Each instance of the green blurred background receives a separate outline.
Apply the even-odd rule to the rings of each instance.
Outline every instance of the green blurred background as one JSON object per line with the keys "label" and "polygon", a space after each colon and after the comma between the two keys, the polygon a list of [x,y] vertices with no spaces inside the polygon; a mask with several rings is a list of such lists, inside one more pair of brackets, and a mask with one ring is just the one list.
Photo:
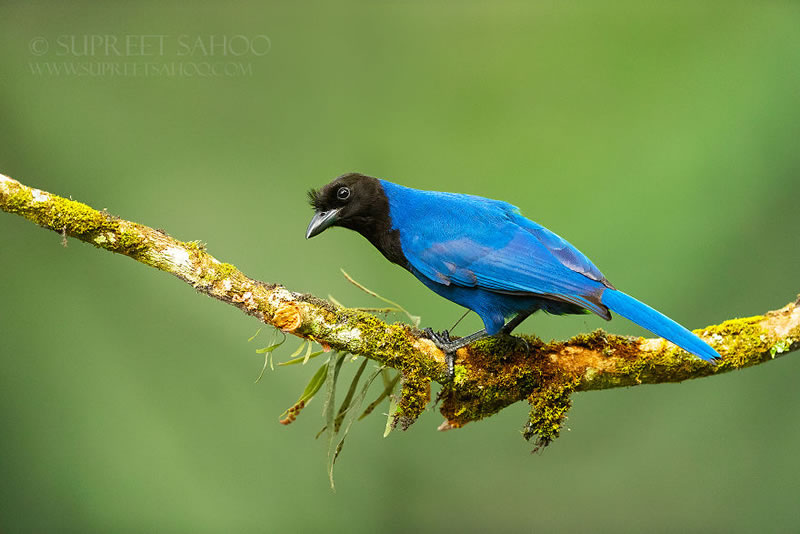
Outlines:
{"label": "green blurred background", "polygon": [[[304,191],[354,169],[416,187],[472,193],[509,201],[583,250],[616,285],[694,328],[783,306],[800,291],[797,202],[800,192],[800,6],[797,2],[267,3],[222,6],[158,3],[4,2],[0,10],[0,173],[165,231],[180,239],[205,241],[210,252],[255,277],[359,306],[377,304],[343,279],[338,268],[423,317],[423,324],[445,329],[462,310],[434,295],[352,233],[339,230],[310,241],[302,239],[310,214]],[[565,435],[539,456],[519,435],[528,410],[524,403],[458,431],[436,433],[441,416],[431,409],[409,430],[381,438],[385,419],[377,414],[354,426],[337,467],[337,493],[328,488],[323,440],[313,440],[322,423],[318,399],[289,428],[277,424],[279,414],[294,402],[316,366],[282,368],[254,385],[263,360],[254,353],[272,334],[247,344],[257,322],[162,273],[78,242],[62,248],[59,237],[15,216],[0,214],[0,530],[7,532],[117,532],[488,531],[790,531],[798,528],[800,358],[794,357],[713,379],[577,395]],[[558,339],[601,326],[622,334],[644,333],[623,319],[541,317],[528,320],[520,330]],[[83,36],[164,35],[162,54],[106,56],[102,47],[81,56]],[[89,63],[183,65],[176,74],[74,75],[46,70]],[[178,41],[209,43],[211,36],[268,36],[271,46],[241,55],[198,49],[186,56]],[[196,75],[206,62],[232,69],[216,76]],[[285,359],[297,345],[292,339],[275,357]],[[78,44],[68,53],[58,46],[65,36]],[[479,323],[473,316],[456,333],[465,334]]]}

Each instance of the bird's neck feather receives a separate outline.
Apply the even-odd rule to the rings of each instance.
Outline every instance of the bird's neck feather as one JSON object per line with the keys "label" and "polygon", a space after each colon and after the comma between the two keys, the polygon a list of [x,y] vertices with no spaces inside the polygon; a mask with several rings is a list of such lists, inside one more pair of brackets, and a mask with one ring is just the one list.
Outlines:
{"label": "bird's neck feather", "polygon": [[390,261],[408,269],[409,264],[402,250],[399,231],[391,227],[391,220],[387,212],[386,214],[377,214],[368,220],[356,225],[354,229],[363,236]]}
{"label": "bird's neck feather", "polygon": [[385,187],[400,187],[382,180],[372,179],[372,188],[367,197],[366,203],[368,209],[363,210],[361,216],[350,218],[344,225],[361,234],[390,261],[407,269],[409,268],[409,263],[402,250],[399,230],[393,228],[389,198]]}
{"label": "bird's neck feather", "polygon": [[399,231],[387,227],[384,231],[378,232],[374,235],[370,236],[365,236],[388,260],[405,268],[408,269],[409,264],[402,250],[400,239]]}

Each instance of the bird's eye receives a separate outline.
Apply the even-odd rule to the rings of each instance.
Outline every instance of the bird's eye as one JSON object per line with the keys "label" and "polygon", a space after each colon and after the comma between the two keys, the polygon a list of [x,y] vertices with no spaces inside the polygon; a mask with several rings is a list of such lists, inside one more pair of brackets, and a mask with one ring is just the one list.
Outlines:
{"label": "bird's eye", "polygon": [[351,193],[350,189],[348,187],[344,186],[340,187],[337,191],[337,199],[342,201],[346,200],[350,197]]}

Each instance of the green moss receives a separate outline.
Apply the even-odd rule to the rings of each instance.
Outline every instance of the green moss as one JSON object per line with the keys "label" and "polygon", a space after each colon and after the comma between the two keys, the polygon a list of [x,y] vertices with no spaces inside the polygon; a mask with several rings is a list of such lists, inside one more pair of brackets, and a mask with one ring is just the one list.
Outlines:
{"label": "green moss", "polygon": [[456,365],[456,377],[451,384],[447,384],[441,395],[442,401],[440,410],[452,426],[460,426],[492,415],[521,398],[525,398],[534,388],[543,383],[543,374],[541,370],[549,367],[550,363],[548,356],[560,346],[556,343],[546,344],[536,337],[519,338],[508,336],[501,336],[483,340],[472,345],[468,357]]}
{"label": "green moss", "polygon": [[[234,265],[227,263],[216,263],[207,255],[206,260],[200,262],[201,268],[197,285],[200,287],[207,287],[212,286],[224,280],[233,278],[239,271]],[[198,254],[199,252],[193,248],[191,254]]]}
{"label": "green moss", "polygon": [[8,197],[4,202],[4,210],[21,215],[44,227],[59,231],[66,231],[68,235],[83,236],[98,231],[106,226],[107,221],[103,214],[85,204],[49,194],[45,194],[47,198],[44,202],[38,202],[34,196],[33,191],[19,185]]}
{"label": "green moss", "polygon": [[453,383],[457,386],[462,385],[466,382],[467,376],[467,370],[465,366],[461,365],[454,365],[454,374]]}
{"label": "green moss", "polygon": [[795,341],[796,339],[795,344],[796,343],[800,342],[800,326],[799,326],[791,330],[789,333],[789,337],[793,338]]}
{"label": "green moss", "polygon": [[421,414],[425,409],[430,399],[430,379],[416,370],[410,369],[403,372],[399,399],[393,422],[393,427],[398,425],[405,431]]}
{"label": "green moss", "polygon": [[216,270],[217,278],[220,280],[227,278],[233,275],[237,271],[236,267],[231,264],[227,263],[221,263],[216,266]]}
{"label": "green moss", "polygon": [[68,234],[79,236],[83,236],[110,227],[115,229],[118,221],[114,221],[109,226],[109,220],[101,213],[82,203],[68,200],[60,197],[53,197],[52,206],[47,211],[43,212],[41,217],[45,225],[56,229],[65,227]]}
{"label": "green moss", "polygon": [[[327,302],[318,308],[323,317],[319,320],[305,321],[297,333],[303,335],[328,340],[332,349],[369,355],[374,360],[399,370],[402,374],[402,386],[393,424],[398,425],[405,429],[413,423],[425,409],[430,399],[430,387],[431,377],[442,379],[445,373],[444,365],[421,353],[413,346],[411,332],[409,326],[401,323],[388,325],[376,317],[363,311],[337,307]],[[318,298],[305,296],[299,300],[317,304]]]}
{"label": "green moss", "polygon": [[789,351],[795,342],[796,340],[790,337],[788,337],[774,344],[770,349],[770,355],[774,358],[775,356]]}
{"label": "green moss", "polygon": [[4,200],[4,210],[19,214],[43,227],[75,237],[111,251],[137,257],[148,248],[147,242],[141,233],[135,230],[130,223],[123,227],[118,219],[104,212],[98,211],[85,204],[46,193],[46,200],[40,203],[29,188],[19,186]]}
{"label": "green moss", "polygon": [[4,202],[4,210],[16,214],[26,214],[30,205],[33,200],[33,196],[30,190],[25,188],[11,185],[11,188],[16,190],[11,192]]}
{"label": "green moss", "polygon": [[604,330],[601,329],[597,329],[590,333],[576,335],[570,340],[573,344],[594,350],[602,351],[606,349],[609,343],[608,336]]}
{"label": "green moss", "polygon": [[422,375],[429,377],[442,377],[445,371],[444,366],[419,353],[412,343],[409,329],[407,325],[400,323],[388,325],[379,319],[365,312],[349,309],[337,308],[327,317],[324,325],[315,325],[313,335],[321,337],[342,337],[340,333],[358,330],[360,335],[354,336],[351,342],[345,342],[338,346],[332,343],[331,347],[354,352],[374,354],[375,360],[404,372],[408,369],[415,369]]}
{"label": "green moss", "polygon": [[[712,326],[704,330],[703,334],[711,337],[711,343],[723,357],[723,361],[717,366],[717,372],[745,367],[759,363],[768,357],[774,341],[770,333],[764,330],[761,325],[764,319],[763,315],[745,318],[728,320],[718,325]],[[724,340],[723,343],[714,343],[715,339]]]}
{"label": "green moss", "polygon": [[544,350],[549,346],[536,336],[521,336],[501,335],[499,336],[488,337],[470,344],[471,352],[496,359],[498,354],[508,354],[523,351],[527,352]]}
{"label": "green moss", "polygon": [[580,380],[576,379],[554,380],[543,386],[536,388],[531,394],[528,399],[531,408],[530,417],[523,431],[523,435],[526,440],[535,439],[534,453],[548,445],[559,436],[571,405],[570,395],[574,392]]}
{"label": "green moss", "polygon": [[149,244],[142,234],[134,230],[125,228],[120,230],[117,236],[116,243],[111,247],[103,247],[141,260],[143,260],[142,253],[149,248]]}
{"label": "green moss", "polygon": [[579,334],[570,339],[567,344],[574,346],[583,347],[597,352],[606,356],[626,357],[628,355],[638,353],[638,345],[642,338],[638,338],[609,334],[600,328],[588,334]]}
{"label": "green moss", "polygon": [[[731,320],[696,332],[705,338],[722,355],[722,360],[715,362],[707,362],[691,355],[669,343],[664,343],[657,351],[645,353],[639,352],[639,341],[607,335],[608,345],[600,344],[600,337],[593,334],[583,339],[584,345],[605,355],[614,355],[614,368],[585,377],[581,389],[600,389],[647,383],[679,382],[683,380],[716,374],[757,364],[770,357],[770,350],[775,342],[771,335],[761,327],[764,316],[758,316]],[[581,343],[581,335],[572,340]]]}

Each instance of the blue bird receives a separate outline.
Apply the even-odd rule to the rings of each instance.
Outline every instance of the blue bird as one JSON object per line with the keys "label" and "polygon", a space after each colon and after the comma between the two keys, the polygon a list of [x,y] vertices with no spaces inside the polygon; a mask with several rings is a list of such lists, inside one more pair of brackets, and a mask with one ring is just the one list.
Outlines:
{"label": "blue bird", "polygon": [[417,190],[356,173],[349,173],[335,179],[321,189],[309,191],[309,200],[315,211],[305,236],[310,238],[333,226],[349,228],[363,235],[390,261],[408,270],[428,288],[447,299],[476,312],[486,328],[473,334],[453,340],[446,331],[438,334],[427,328],[425,333],[448,357],[448,371],[452,374],[454,355],[458,349],[486,336],[509,333],[531,314],[539,310],[558,315],[592,312],[609,321],[613,311],[705,360],[716,360],[720,355],[700,338],[661,313],[615,288],[589,259],[568,242],[542,226],[522,216],[518,208],[508,203],[471,195]]}

